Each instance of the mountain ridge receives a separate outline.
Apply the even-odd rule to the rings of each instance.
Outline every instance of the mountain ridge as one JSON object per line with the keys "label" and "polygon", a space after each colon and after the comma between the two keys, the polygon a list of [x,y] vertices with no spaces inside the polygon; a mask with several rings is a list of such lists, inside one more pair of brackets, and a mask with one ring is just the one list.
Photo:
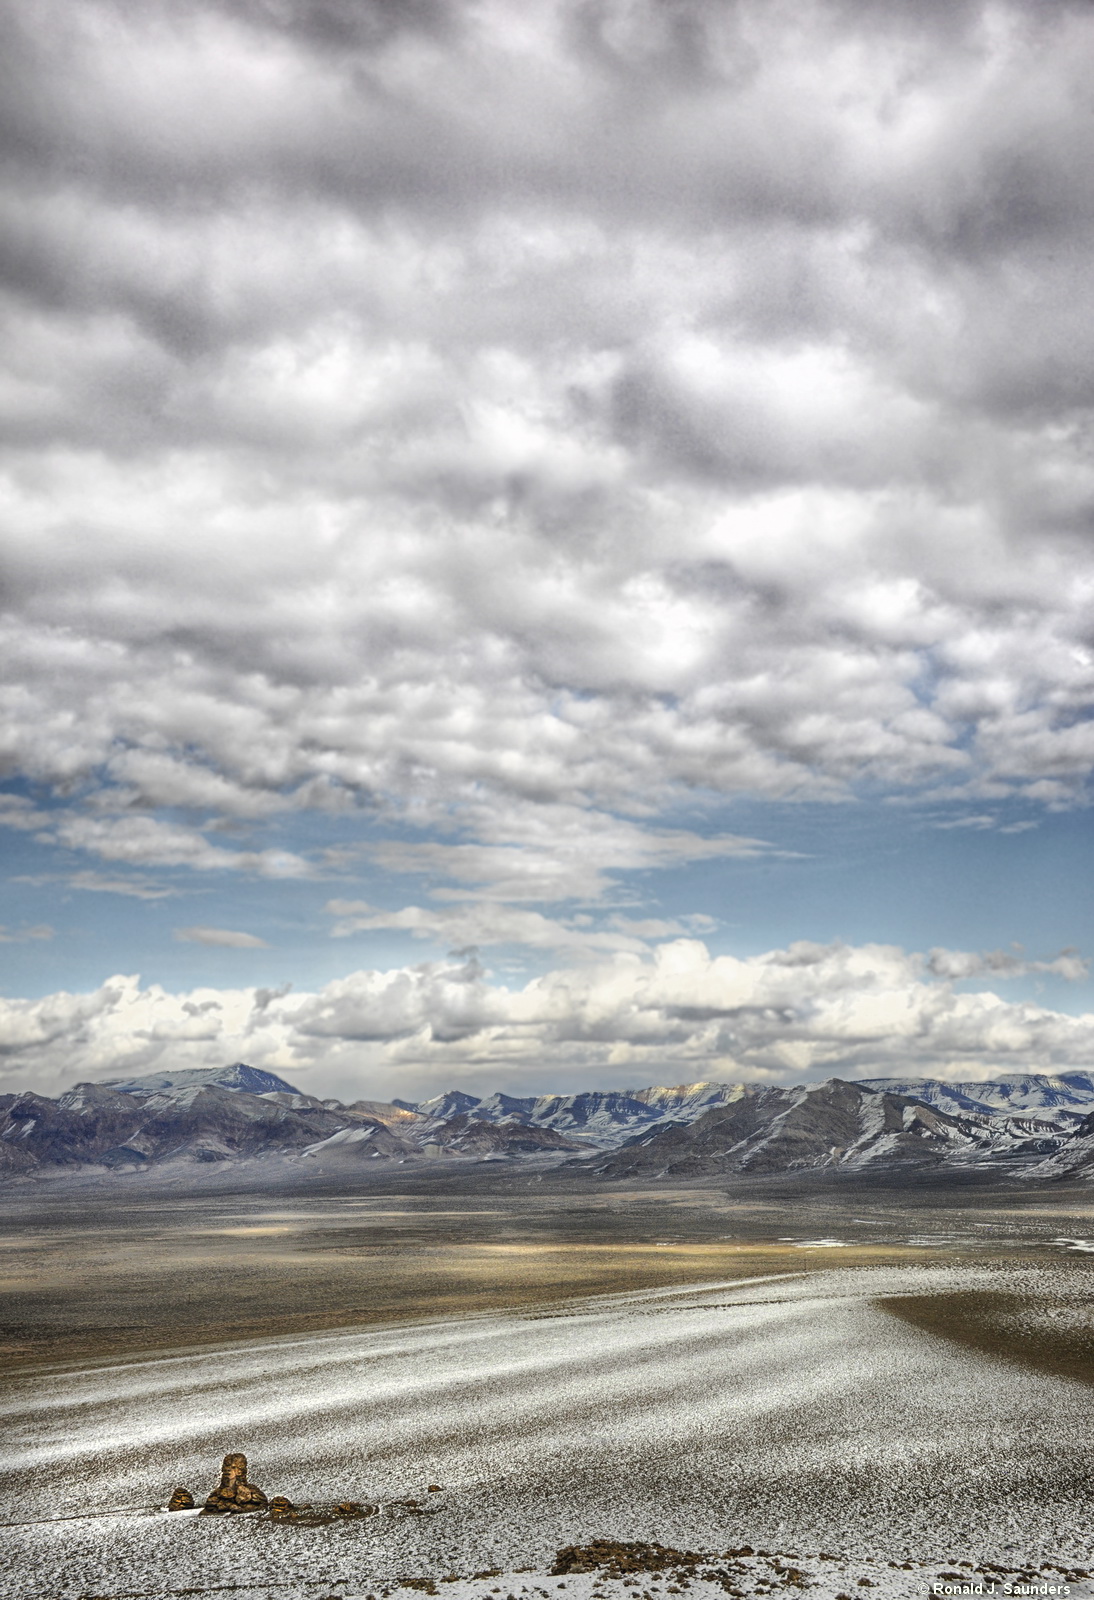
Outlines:
{"label": "mountain ridge", "polygon": [[637,1135],[618,1150],[598,1157],[590,1167],[604,1179],[705,1177],[731,1173],[770,1173],[825,1169],[853,1172],[872,1170],[900,1171],[912,1167],[959,1167],[1025,1164],[1058,1151],[1073,1134],[1051,1122],[1013,1127],[1011,1120],[983,1114],[957,1117],[917,1099],[870,1088],[857,1080],[830,1079],[823,1083],[784,1088],[769,1087],[732,1105],[712,1108],[697,1119]]}
{"label": "mountain ridge", "polygon": [[1094,1181],[1094,1075],[1078,1070],[1063,1074],[1019,1074],[954,1083],[929,1079],[837,1079],[791,1086],[713,1082],[521,1097],[498,1092],[480,1099],[456,1089],[419,1103],[361,1100],[349,1105],[305,1093],[277,1075],[238,1062],[220,1069],[186,1069],[76,1084],[55,1099],[33,1093],[0,1095],[0,1174],[15,1176],[86,1166],[133,1172],[164,1163],[215,1163],[275,1156],[344,1171],[373,1161],[539,1161],[558,1163],[605,1181],[820,1171],[1007,1170],[1044,1181],[1071,1176]]}

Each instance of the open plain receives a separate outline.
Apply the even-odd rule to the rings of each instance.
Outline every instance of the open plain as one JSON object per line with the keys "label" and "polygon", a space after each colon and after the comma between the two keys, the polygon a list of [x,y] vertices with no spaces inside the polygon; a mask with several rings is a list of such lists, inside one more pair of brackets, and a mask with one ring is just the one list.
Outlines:
{"label": "open plain", "polygon": [[[549,1173],[518,1179],[481,1172],[336,1192],[313,1185],[279,1194],[82,1183],[9,1192],[4,1203],[7,1463],[0,1482],[9,1561],[0,1594],[28,1600],[232,1593],[247,1597],[378,1595],[403,1583],[458,1595],[601,1595],[626,1583],[648,1593],[864,1592],[920,1595],[945,1572],[989,1582],[1057,1582],[1082,1595],[1094,1566],[1094,1259],[1085,1248],[1094,1223],[1089,1193],[897,1192],[868,1185],[577,1192]],[[375,1513],[311,1526],[163,1511],[176,1484],[205,1498],[229,1449],[247,1453],[254,1482],[299,1504],[359,1503]],[[674,1574],[641,1556],[637,1577],[590,1568],[549,1575],[559,1550],[600,1538],[703,1555]]]}

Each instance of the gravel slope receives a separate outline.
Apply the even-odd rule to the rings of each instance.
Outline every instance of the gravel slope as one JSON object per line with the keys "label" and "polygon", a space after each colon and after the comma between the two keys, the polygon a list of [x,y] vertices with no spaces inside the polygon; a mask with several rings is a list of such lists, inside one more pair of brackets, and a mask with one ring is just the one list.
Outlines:
{"label": "gravel slope", "polygon": [[[893,1319],[870,1302],[879,1295],[975,1287],[1061,1294],[1070,1280],[1065,1266],[1012,1272],[961,1268],[847,1270],[602,1298],[531,1315],[489,1316],[417,1327],[318,1335],[17,1379],[0,1403],[0,1424],[10,1442],[0,1483],[7,1552],[0,1593],[17,1599],[218,1592],[270,1597],[374,1594],[408,1577],[426,1581],[498,1568],[504,1576],[440,1589],[452,1597],[546,1591],[562,1600],[619,1590],[619,1579],[544,1577],[558,1548],[604,1536],[714,1553],[744,1546],[787,1554],[819,1599],[864,1575],[885,1595],[926,1594],[927,1580],[965,1560],[1014,1568],[1049,1561],[1083,1569],[1094,1556],[1094,1389],[961,1349]],[[177,1483],[206,1494],[228,1449],[246,1451],[254,1483],[297,1501],[363,1500],[385,1508],[365,1520],[311,1529],[156,1512]],[[638,1580],[638,1593],[669,1593],[665,1576]],[[693,1592],[725,1593],[727,1585],[692,1576]],[[772,1568],[761,1583],[796,1588]],[[743,1591],[760,1592],[758,1558]]]}

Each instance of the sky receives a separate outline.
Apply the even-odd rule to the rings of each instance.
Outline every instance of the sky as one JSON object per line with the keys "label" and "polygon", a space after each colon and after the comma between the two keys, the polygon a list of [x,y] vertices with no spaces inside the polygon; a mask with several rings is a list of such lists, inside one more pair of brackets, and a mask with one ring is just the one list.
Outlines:
{"label": "sky", "polygon": [[245,1059],[316,1093],[416,1100],[446,1088],[532,1094],[712,1079],[787,1084],[840,1076],[978,1077],[1094,1066],[1090,777],[1094,754],[1094,303],[1094,10],[1081,0],[157,0],[0,0],[2,551],[0,730],[0,1093]]}

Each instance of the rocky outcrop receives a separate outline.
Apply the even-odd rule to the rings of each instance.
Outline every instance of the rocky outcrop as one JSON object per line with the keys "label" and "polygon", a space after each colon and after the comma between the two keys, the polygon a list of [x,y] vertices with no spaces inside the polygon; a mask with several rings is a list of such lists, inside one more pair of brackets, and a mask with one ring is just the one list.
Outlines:
{"label": "rocky outcrop", "polygon": [[298,1506],[282,1495],[270,1500],[268,1511],[269,1521],[279,1523],[290,1523],[298,1526],[315,1527],[328,1525],[335,1522],[359,1520],[377,1514],[378,1506],[352,1501],[345,1501],[332,1505],[318,1505],[306,1504]]}
{"label": "rocky outcrop", "polygon": [[[202,1515],[238,1514],[242,1513],[261,1514],[264,1521],[311,1527],[327,1525],[334,1522],[360,1520],[377,1514],[379,1506],[358,1501],[347,1500],[332,1504],[297,1504],[282,1494],[268,1498],[262,1489],[248,1481],[248,1465],[246,1456],[239,1452],[230,1452],[223,1458],[220,1483],[208,1496],[201,1510]],[[191,1510],[195,1508],[194,1496],[184,1487],[176,1487],[167,1504],[167,1511]],[[393,1515],[423,1515],[422,1503],[416,1500],[386,1502],[386,1510]],[[441,1492],[439,1486],[430,1485],[429,1493]]]}
{"label": "rocky outcrop", "polygon": [[[656,1543],[598,1538],[585,1545],[572,1545],[559,1550],[550,1569],[550,1576],[558,1576],[602,1571],[605,1577],[625,1580],[637,1574],[670,1574],[682,1585],[698,1575],[699,1565],[708,1565],[713,1558],[709,1555],[691,1551],[683,1551]],[[752,1547],[745,1546],[726,1553],[731,1556],[753,1555]]]}
{"label": "rocky outcrop", "polygon": [[240,1453],[230,1453],[223,1458],[221,1483],[208,1497],[203,1508],[203,1514],[230,1513],[240,1513],[264,1510],[268,1504],[267,1498],[263,1491],[247,1481],[247,1457]]}

